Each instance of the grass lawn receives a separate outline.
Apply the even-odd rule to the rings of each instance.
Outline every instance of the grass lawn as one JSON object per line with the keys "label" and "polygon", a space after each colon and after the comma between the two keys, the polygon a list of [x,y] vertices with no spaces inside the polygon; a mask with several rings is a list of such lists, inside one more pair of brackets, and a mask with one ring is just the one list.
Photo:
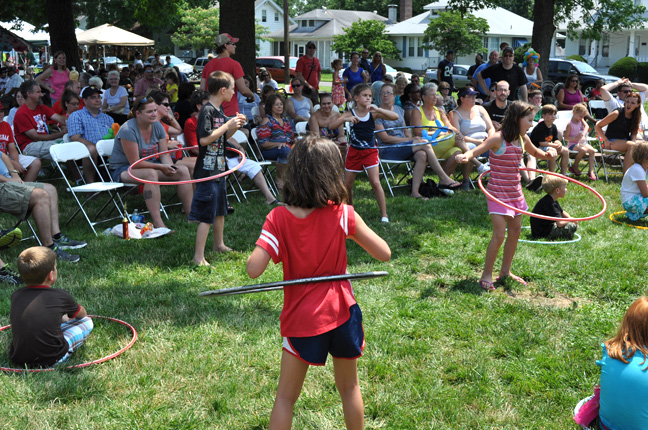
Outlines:
{"label": "grass lawn", "polygon": [[[610,205],[606,216],[579,225],[582,241],[568,245],[519,244],[512,270],[530,282],[527,288],[511,283],[489,295],[477,285],[492,230],[483,193],[476,191],[459,193],[449,199],[411,200],[404,188],[387,201],[391,224],[382,226],[371,188],[363,176],[355,186],[355,209],[392,246],[392,261],[377,263],[354,243],[348,242],[349,272],[388,270],[388,277],[354,283],[357,298],[364,314],[367,348],[358,363],[368,429],[576,429],[570,413],[578,400],[591,394],[593,385],[599,381],[600,342],[612,336],[625,310],[636,297],[645,293],[647,232],[611,223],[608,214],[621,210],[618,175],[608,184],[601,180],[593,184]],[[58,287],[67,289],[92,314],[121,318],[135,326],[140,336],[134,347],[113,361],[79,370],[20,375],[0,374],[0,427],[14,429],[266,429],[279,375],[281,344],[278,319],[282,305],[281,291],[217,298],[199,298],[200,291],[254,283],[245,274],[245,263],[269,210],[260,195],[252,194],[249,203],[235,203],[236,213],[226,219],[225,240],[236,251],[225,255],[208,254],[212,268],[192,267],[196,226],[184,223],[178,207],[172,208],[168,224],[176,233],[154,240],[126,241],[110,236],[95,237],[81,219],[63,231],[88,243],[78,264],[60,263]],[[294,429],[331,429],[345,426],[330,362],[324,368],[311,368],[295,410]],[[95,331],[74,362],[101,357],[129,341],[128,332],[116,324],[98,320]],[[580,187],[570,185],[562,207],[574,216],[594,215],[602,207],[594,196]],[[8,324],[11,287],[0,288],[0,325]],[[10,331],[0,333],[0,365],[10,365],[6,352]],[[73,200],[59,187],[63,221],[72,212]],[[281,268],[273,265],[257,282],[281,280]],[[31,241],[1,254],[10,263]],[[0,225],[6,227],[15,220],[2,216]],[[526,194],[531,206],[542,196]],[[131,208],[142,200],[131,198]]]}

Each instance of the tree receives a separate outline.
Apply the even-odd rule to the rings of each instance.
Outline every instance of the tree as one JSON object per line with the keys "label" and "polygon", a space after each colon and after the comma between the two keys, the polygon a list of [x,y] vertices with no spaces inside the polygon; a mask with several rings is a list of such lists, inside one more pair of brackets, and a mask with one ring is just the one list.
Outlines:
{"label": "tree", "polygon": [[213,48],[215,39],[219,34],[219,9],[215,8],[206,9],[200,8],[195,8],[181,11],[180,26],[171,37],[172,42],[177,45],[183,47],[192,47],[198,50],[206,48]]}
{"label": "tree", "polygon": [[428,26],[424,32],[423,42],[427,44],[425,49],[433,49],[439,52],[443,53],[452,48],[455,52],[456,56],[461,56],[471,54],[478,52],[485,53],[486,49],[483,46],[483,36],[489,31],[489,25],[485,19],[468,14],[462,17],[459,12],[451,11],[447,12],[440,12],[438,18],[430,20]]}
{"label": "tree", "polygon": [[256,76],[256,53],[255,18],[254,1],[222,1],[220,4],[220,12],[221,16],[220,25],[220,33],[228,33],[234,37],[239,38],[234,59],[240,63],[245,73],[251,76]]}
{"label": "tree", "polygon": [[[582,30],[582,37],[599,41],[605,33],[619,31],[623,29],[635,27],[641,24],[642,20],[641,16],[646,9],[641,5],[635,5],[634,0],[612,0],[608,1],[588,0],[535,0],[533,4],[533,15],[534,23],[532,37],[532,45],[536,51],[540,53],[540,67],[544,76],[548,76],[547,70],[553,35],[556,29],[555,25],[564,22],[568,22],[568,35],[572,38],[578,38],[579,26]],[[463,16],[469,11],[483,8],[502,7],[506,0],[449,0],[449,8],[460,11]],[[585,19],[572,19],[574,14],[582,14]]]}
{"label": "tree", "polygon": [[394,43],[385,32],[385,23],[375,20],[362,20],[353,22],[351,26],[344,29],[344,34],[338,35],[333,37],[334,42],[331,47],[334,51],[345,53],[350,53],[353,51],[359,51],[363,48],[367,48],[371,52],[380,51],[384,58],[391,58],[400,59],[399,51]]}

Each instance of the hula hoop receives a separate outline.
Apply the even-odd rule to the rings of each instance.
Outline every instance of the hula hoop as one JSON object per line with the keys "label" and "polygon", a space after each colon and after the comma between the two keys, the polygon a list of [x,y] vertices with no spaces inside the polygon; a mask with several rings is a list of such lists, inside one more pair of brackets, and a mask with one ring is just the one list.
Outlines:
{"label": "hula hoop", "polygon": [[[115,318],[95,315],[88,315],[88,317],[93,318],[103,319],[119,323],[129,328],[132,333],[132,337],[128,344],[116,352],[108,355],[99,359],[71,366],[63,367],[67,369],[84,368],[93,365],[102,363],[117,357],[127,350],[131,348],[136,341],[138,336],[136,329],[133,326],[126,322]],[[55,367],[30,369],[26,368],[14,368],[0,367],[0,371],[20,373],[34,373],[52,371],[59,369],[61,366]],[[10,329],[11,325],[0,327],[0,332]]]}
{"label": "hula hoop", "polygon": [[648,230],[648,227],[644,226],[640,226],[632,224],[622,222],[616,219],[615,220],[615,216],[620,214],[624,214],[627,212],[625,211],[621,211],[610,214],[609,219],[615,223],[643,230]]}
{"label": "hula hoop", "polygon": [[480,174],[478,178],[478,184],[481,190],[487,197],[489,199],[505,207],[518,213],[555,222],[560,221],[575,222],[592,220],[601,216],[606,212],[607,204],[603,196],[591,187],[581,182],[558,173],[528,168],[520,168],[519,170],[529,171],[556,176],[563,178],[587,189],[593,193],[603,203],[603,209],[595,215],[586,217],[574,218],[560,218],[547,216],[533,213],[516,208],[505,203],[496,198],[485,189],[482,182],[482,177],[491,171],[485,171]]}
{"label": "hula hoop", "polygon": [[128,174],[135,180],[142,183],[156,185],[178,185],[198,183],[216,179],[230,174],[242,167],[246,160],[245,154],[237,149],[233,148],[227,148],[227,150],[237,152],[242,157],[241,161],[238,165],[231,169],[219,174],[204,178],[196,179],[192,179],[184,181],[165,182],[159,181],[152,181],[139,178],[132,174],[132,169],[142,162],[157,156],[178,151],[178,149],[174,149],[156,153],[145,157],[138,160],[128,168]]}
{"label": "hula hoop", "polygon": [[[447,127],[427,126],[403,126],[401,127],[393,127],[380,130],[375,130],[373,134],[387,131],[396,130],[419,128],[427,130],[431,128],[436,130],[429,139],[423,142],[414,143],[414,140],[394,144],[382,145],[377,145],[378,149],[406,147],[429,145],[435,146],[439,143],[443,142],[452,138],[455,136],[455,132]],[[442,132],[449,134],[439,139],[436,137]]]}
{"label": "hula hoop", "polygon": [[[568,244],[578,242],[581,240],[581,236],[577,233],[574,233],[575,239],[570,240],[566,241],[535,241],[520,239],[518,239],[518,242],[537,244],[554,245]],[[521,228],[526,229],[530,229],[530,226],[524,226]]]}

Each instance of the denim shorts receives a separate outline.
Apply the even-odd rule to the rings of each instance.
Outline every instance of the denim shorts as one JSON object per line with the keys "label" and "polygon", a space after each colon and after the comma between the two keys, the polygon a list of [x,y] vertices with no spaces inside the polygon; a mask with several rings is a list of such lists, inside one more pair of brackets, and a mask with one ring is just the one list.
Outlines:
{"label": "denim shorts", "polygon": [[213,180],[197,183],[194,193],[189,217],[189,221],[195,221],[208,224],[213,224],[215,217],[227,215],[227,201],[226,180],[215,181]]}
{"label": "denim shorts", "polygon": [[409,161],[413,160],[413,151],[411,146],[398,146],[394,147],[389,147],[381,148],[379,151],[380,158],[390,160]]}

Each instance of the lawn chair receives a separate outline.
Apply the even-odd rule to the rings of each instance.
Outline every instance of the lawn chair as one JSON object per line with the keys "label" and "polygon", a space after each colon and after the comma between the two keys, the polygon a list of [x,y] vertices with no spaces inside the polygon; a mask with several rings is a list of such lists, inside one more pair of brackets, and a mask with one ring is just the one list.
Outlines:
{"label": "lawn chair", "polygon": [[[234,172],[233,174],[228,176],[228,180],[231,187],[233,190],[235,185],[237,186],[244,199],[247,201],[247,193],[260,191],[254,185],[248,189],[244,188],[242,183],[243,177],[239,178],[240,172]],[[248,143],[247,137],[241,130],[237,130],[231,138],[235,140],[243,147]],[[262,167],[262,171],[272,164],[268,161],[256,162]],[[247,156],[252,157],[252,161],[256,161],[256,157],[252,148],[250,146]],[[271,183],[272,182],[267,181],[271,192],[276,196],[276,192]]]}
{"label": "lawn chair", "polygon": [[273,174],[276,169],[276,161],[272,160],[265,160],[260,146],[258,143],[258,137],[256,128],[251,130],[252,140],[250,147],[249,155],[261,165],[264,176],[265,177],[270,189],[275,196],[278,195],[278,190]]}
{"label": "lawn chair", "polygon": [[[50,154],[54,163],[62,174],[68,188],[67,189],[73,196],[79,207],[75,213],[67,221],[66,226],[80,212],[82,212],[94,233],[97,235],[94,225],[114,219],[112,218],[96,221],[99,215],[108,204],[112,202],[119,213],[121,218],[124,216],[122,211],[117,203],[115,194],[117,189],[122,188],[124,184],[101,181],[77,186],[72,186],[67,177],[63,173],[63,169],[61,163],[69,161],[75,161],[89,158],[96,174],[101,178],[100,172],[91,157],[87,148],[83,143],[77,142],[70,142],[51,146],[50,148]],[[85,209],[86,204],[102,193],[107,193],[109,198],[104,206],[99,210],[95,216],[95,221],[91,221]],[[78,199],[81,193],[90,194],[83,203]]]}

